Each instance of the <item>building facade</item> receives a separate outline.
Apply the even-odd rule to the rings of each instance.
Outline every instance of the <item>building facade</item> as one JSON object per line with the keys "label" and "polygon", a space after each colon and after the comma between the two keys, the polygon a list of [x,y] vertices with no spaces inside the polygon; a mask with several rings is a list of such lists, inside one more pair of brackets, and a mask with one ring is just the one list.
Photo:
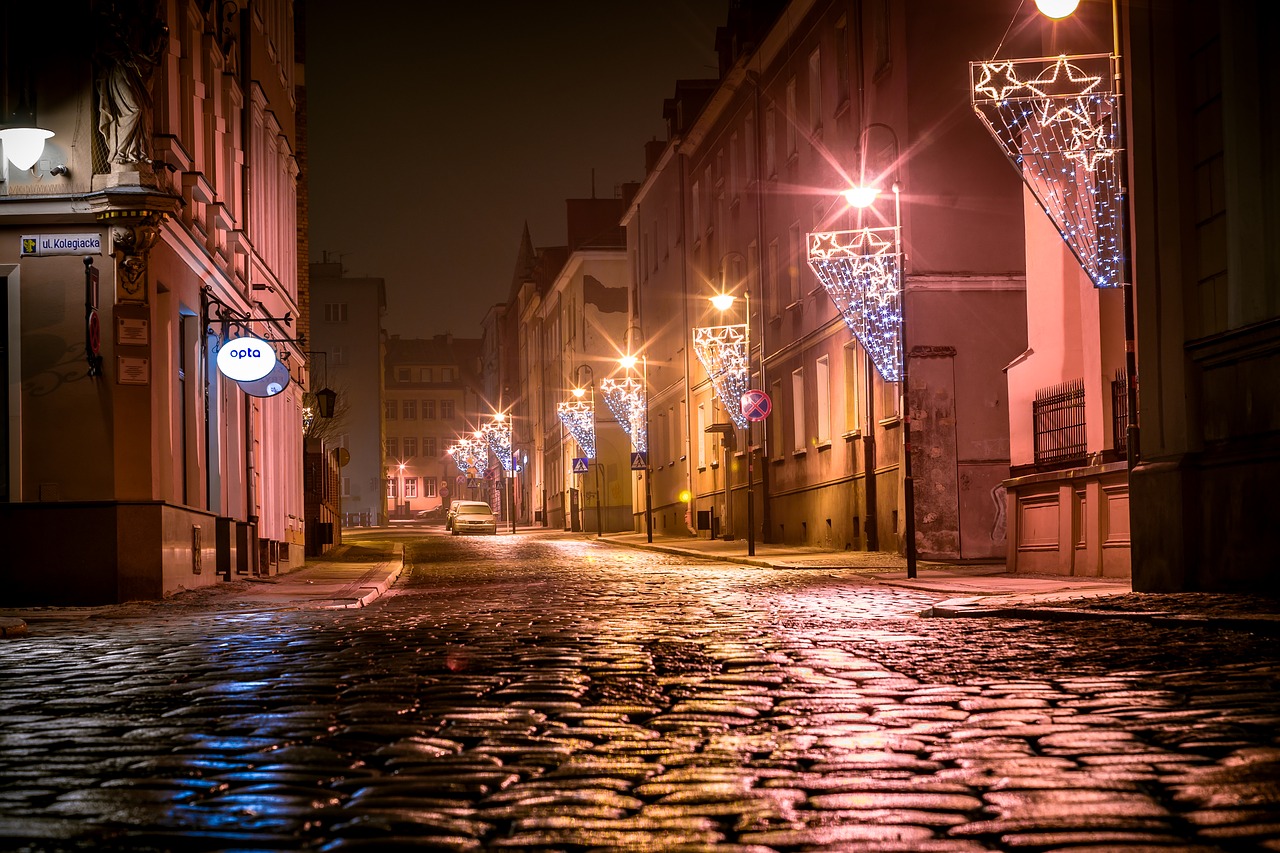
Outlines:
{"label": "building facade", "polygon": [[[12,164],[19,146],[7,137],[0,186],[0,306],[7,391],[0,425],[3,465],[0,528],[13,544],[1,573],[10,602],[92,604],[163,595],[245,573],[274,573],[301,562],[304,547],[302,471],[302,393],[307,377],[299,336],[296,101],[299,84],[292,2],[268,0],[240,5],[53,3],[40,11],[60,21],[59,38],[34,43],[17,8],[2,11],[4,126],[37,126],[53,132],[28,167]],[[247,334],[263,342],[281,371],[269,396],[256,396],[218,371],[217,356],[227,342]],[[31,572],[31,560],[55,570]]]}
{"label": "building facade", "polygon": [[458,483],[460,472],[446,450],[477,416],[479,393],[480,340],[441,335],[428,339],[403,339],[394,334],[387,339],[384,380],[385,490],[388,518],[393,521],[415,520],[419,512],[446,507],[452,499],[466,499],[465,481]]}
{"label": "building facade", "polygon": [[386,311],[386,287],[382,278],[345,276],[341,262],[329,260],[326,254],[320,262],[310,264],[311,324],[310,351],[313,368],[312,392],[328,387],[337,394],[334,416],[326,421],[317,419],[312,423],[329,450],[346,449],[348,461],[339,477],[343,527],[384,525],[387,520],[388,502],[385,495],[386,462],[382,451],[385,446],[383,384],[385,356],[382,319]]}
{"label": "building facade", "polygon": [[[947,75],[986,43],[992,11],[922,0],[905,4],[810,2],[742,9],[720,38],[721,78],[705,97],[698,84],[679,85],[668,118],[673,131],[626,216],[638,318],[648,357],[654,528],[846,549],[905,550],[900,384],[872,364],[808,262],[809,234],[894,226],[897,184],[905,274],[905,347],[909,356],[917,550],[922,557],[988,559],[1005,555],[1003,486],[1009,467],[1007,411],[1001,369],[1026,348],[1021,203],[1017,182],[976,126],[965,127],[954,106],[968,98],[964,74]],[[721,400],[697,351],[694,329],[734,326],[746,335],[751,387],[769,393],[773,412],[748,428],[733,422],[737,399]],[[859,216],[840,194],[864,177],[881,182],[882,201]],[[728,315],[714,310],[708,298],[722,291],[739,297]]]}

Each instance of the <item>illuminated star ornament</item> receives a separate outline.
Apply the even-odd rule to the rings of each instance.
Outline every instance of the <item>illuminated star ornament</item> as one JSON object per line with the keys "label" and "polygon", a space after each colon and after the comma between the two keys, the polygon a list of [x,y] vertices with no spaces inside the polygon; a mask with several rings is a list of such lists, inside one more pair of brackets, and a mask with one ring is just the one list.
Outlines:
{"label": "illuminated star ornament", "polygon": [[487,463],[488,452],[486,444],[481,439],[465,437],[460,439],[448,449],[448,453],[452,457],[459,472],[472,478],[478,477]]}
{"label": "illuminated star ornament", "polygon": [[628,376],[621,379],[611,377],[601,380],[600,388],[607,404],[614,417],[630,437],[632,452],[647,452],[647,426],[646,417],[647,397],[643,382],[634,377]]}
{"label": "illuminated star ornament", "polygon": [[972,100],[975,111],[1001,147],[1096,287],[1107,288],[1123,285],[1124,192],[1117,122],[1121,121],[1119,88],[1113,72],[1113,55],[1094,55],[971,63]]}
{"label": "illuminated star ornament", "polygon": [[733,422],[740,428],[747,428],[750,423],[742,411],[741,398],[750,388],[746,331],[746,324],[694,328],[694,348],[698,358],[705,369],[719,398]]}
{"label": "illuminated star ornament", "polygon": [[850,329],[871,358],[881,376],[890,383],[900,381],[902,362],[902,282],[897,230],[894,226],[847,231],[808,234],[808,262]]}
{"label": "illuminated star ornament", "polygon": [[494,418],[482,425],[481,430],[489,448],[492,452],[505,472],[512,472],[511,424],[507,421]]}
{"label": "illuminated star ornament", "polygon": [[595,459],[596,453],[594,407],[590,400],[583,399],[560,402],[557,407],[557,414],[562,423],[577,442],[583,454],[589,459]]}

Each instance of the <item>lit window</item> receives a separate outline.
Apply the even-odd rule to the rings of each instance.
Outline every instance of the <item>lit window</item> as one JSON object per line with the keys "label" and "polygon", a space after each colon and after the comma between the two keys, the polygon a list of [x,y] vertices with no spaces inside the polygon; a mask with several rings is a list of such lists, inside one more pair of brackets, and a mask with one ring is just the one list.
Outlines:
{"label": "lit window", "polygon": [[403,479],[404,487],[404,497],[408,499],[418,498],[418,477],[408,477]]}
{"label": "lit window", "polygon": [[423,484],[422,497],[429,498],[437,497],[437,478],[433,477],[423,477]]}

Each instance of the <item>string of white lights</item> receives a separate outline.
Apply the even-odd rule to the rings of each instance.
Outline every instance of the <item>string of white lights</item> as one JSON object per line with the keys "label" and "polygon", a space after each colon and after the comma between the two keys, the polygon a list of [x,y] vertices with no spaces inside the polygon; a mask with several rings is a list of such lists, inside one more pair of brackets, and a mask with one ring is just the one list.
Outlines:
{"label": "string of white lights", "polygon": [[1119,147],[1120,96],[1110,55],[1093,55],[970,63],[973,107],[1018,172],[1096,287],[1115,287],[1123,285],[1123,212],[1122,151]]}
{"label": "string of white lights", "polygon": [[492,452],[505,472],[512,472],[511,424],[505,421],[491,420],[481,426],[481,430],[489,448]]}
{"label": "string of white lights", "polygon": [[473,437],[462,437],[448,449],[448,453],[452,457],[459,472],[471,476],[478,476],[487,466],[487,460],[488,453],[486,444]]}
{"label": "string of white lights", "polygon": [[643,382],[633,377],[628,376],[623,378],[606,378],[600,381],[600,389],[613,416],[630,437],[633,452],[647,453],[647,432],[646,415],[647,397]]}
{"label": "string of white lights", "polygon": [[581,450],[588,459],[595,459],[596,453],[594,407],[588,399],[560,402],[557,407],[557,414],[562,423],[578,443]]}
{"label": "string of white lights", "polygon": [[900,381],[902,320],[900,264],[897,251],[898,235],[895,226],[848,231],[808,233],[808,262],[845,321],[871,358],[881,376],[890,383]]}
{"label": "string of white lights", "polygon": [[694,346],[696,354],[707,373],[718,396],[735,425],[745,429],[750,425],[742,410],[741,400],[744,393],[750,389],[750,381],[747,340],[747,325],[740,324],[727,326],[699,327],[694,329]]}

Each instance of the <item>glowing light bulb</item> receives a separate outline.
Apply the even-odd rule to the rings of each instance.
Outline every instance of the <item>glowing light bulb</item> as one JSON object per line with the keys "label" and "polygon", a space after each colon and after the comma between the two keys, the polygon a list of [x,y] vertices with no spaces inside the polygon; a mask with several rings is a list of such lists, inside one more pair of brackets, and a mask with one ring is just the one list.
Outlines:
{"label": "glowing light bulb", "polygon": [[865,208],[873,204],[880,193],[879,189],[873,186],[860,186],[847,189],[842,193],[850,205],[857,208]]}
{"label": "glowing light bulb", "polygon": [[1075,11],[1079,4],[1079,0],[1036,0],[1037,7],[1041,13],[1050,18],[1055,19],[1060,19],[1069,16]]}
{"label": "glowing light bulb", "polygon": [[0,140],[3,144],[6,157],[14,167],[22,171],[31,170],[43,152],[45,141],[55,134],[45,129],[28,127],[0,129]]}
{"label": "glowing light bulb", "polygon": [[720,311],[724,311],[730,308],[736,297],[732,294],[720,293],[709,298],[715,308]]}

